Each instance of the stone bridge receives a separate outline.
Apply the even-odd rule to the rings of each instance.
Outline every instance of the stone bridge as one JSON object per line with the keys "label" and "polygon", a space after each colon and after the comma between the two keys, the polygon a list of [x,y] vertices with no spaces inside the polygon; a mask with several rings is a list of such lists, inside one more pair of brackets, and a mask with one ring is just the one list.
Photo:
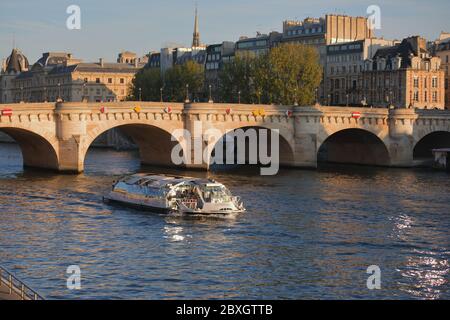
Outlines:
{"label": "stone bridge", "polygon": [[[108,130],[119,128],[139,146],[142,163],[147,165],[172,166],[171,153],[173,148],[179,144],[183,150],[195,144],[173,139],[172,133],[177,129],[186,129],[192,132],[196,122],[200,121],[204,131],[213,128],[221,130],[224,134],[239,128],[255,128],[278,129],[280,136],[280,162],[282,166],[316,168],[319,159],[335,162],[367,164],[397,167],[412,167],[416,158],[430,154],[430,149],[438,147],[450,147],[450,111],[430,110],[362,108],[319,106],[296,107],[290,106],[193,103],[189,104],[145,102],[118,102],[114,103],[49,103],[1,105],[0,130],[15,139],[21,148],[25,166],[57,170],[63,172],[82,172],[87,151],[95,139]],[[184,166],[190,168],[209,169],[209,160],[201,164]],[[211,153],[216,142],[202,141],[202,146]],[[191,142],[200,137],[193,134]]]}

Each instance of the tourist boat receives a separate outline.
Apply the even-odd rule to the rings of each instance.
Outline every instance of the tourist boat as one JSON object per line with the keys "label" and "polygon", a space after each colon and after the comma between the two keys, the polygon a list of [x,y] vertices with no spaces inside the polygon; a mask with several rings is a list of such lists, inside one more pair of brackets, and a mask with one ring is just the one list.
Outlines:
{"label": "tourist boat", "polygon": [[137,174],[119,180],[113,184],[112,190],[108,195],[104,197],[104,202],[114,202],[129,206],[152,211],[168,213],[198,214],[203,215],[216,214],[225,215],[241,213],[246,211],[239,197],[235,197],[231,193],[224,185],[213,180],[183,177],[142,174]]}

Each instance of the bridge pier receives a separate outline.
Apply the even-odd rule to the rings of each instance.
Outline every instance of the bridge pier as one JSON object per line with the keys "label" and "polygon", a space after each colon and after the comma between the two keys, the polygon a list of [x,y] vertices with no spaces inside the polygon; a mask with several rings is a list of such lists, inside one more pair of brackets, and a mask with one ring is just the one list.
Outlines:
{"label": "bridge pier", "polygon": [[413,161],[414,139],[413,137],[414,124],[418,116],[416,114],[414,109],[393,109],[389,111],[389,117],[388,121],[389,125],[389,134],[388,147],[390,158],[390,165],[393,167],[413,167]]}
{"label": "bridge pier", "polygon": [[65,173],[80,173],[84,171],[84,154],[81,150],[80,145],[82,138],[79,134],[78,136],[73,136],[66,140],[60,141],[59,148],[59,162],[58,171]]}

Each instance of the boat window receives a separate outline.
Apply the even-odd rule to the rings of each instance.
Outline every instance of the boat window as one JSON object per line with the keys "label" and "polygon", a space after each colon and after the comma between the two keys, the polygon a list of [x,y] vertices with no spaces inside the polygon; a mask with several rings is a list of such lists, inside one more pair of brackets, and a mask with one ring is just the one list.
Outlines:
{"label": "boat window", "polygon": [[206,202],[227,202],[231,201],[231,194],[229,190],[223,186],[205,186],[202,191],[203,191],[203,195],[202,195]]}

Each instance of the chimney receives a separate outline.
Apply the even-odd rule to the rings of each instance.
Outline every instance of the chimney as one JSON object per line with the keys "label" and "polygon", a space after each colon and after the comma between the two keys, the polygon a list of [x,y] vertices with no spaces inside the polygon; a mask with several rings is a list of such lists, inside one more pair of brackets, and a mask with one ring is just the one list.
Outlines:
{"label": "chimney", "polygon": [[102,58],[100,58],[99,61],[100,66],[103,67],[104,67],[104,59]]}

